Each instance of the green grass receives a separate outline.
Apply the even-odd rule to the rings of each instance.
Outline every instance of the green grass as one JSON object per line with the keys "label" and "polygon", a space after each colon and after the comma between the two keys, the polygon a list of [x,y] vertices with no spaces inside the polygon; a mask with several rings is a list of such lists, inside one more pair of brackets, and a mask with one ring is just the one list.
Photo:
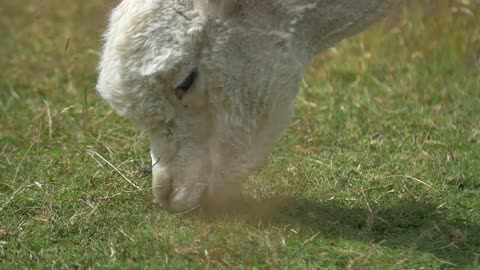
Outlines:
{"label": "green grass", "polygon": [[[264,167],[245,184],[245,195],[252,198],[243,211],[216,218],[208,218],[198,214],[174,215],[157,208],[152,202],[149,177],[137,178],[136,171],[150,163],[145,136],[132,130],[128,121],[115,116],[94,91],[101,33],[105,26],[105,16],[115,1],[15,0],[2,3],[0,16],[0,269],[141,268],[200,269],[204,268],[381,269],[480,269],[480,27],[480,9],[470,1],[463,1],[472,12],[452,13],[456,1],[423,1],[430,7],[422,10],[415,3],[368,32],[342,43],[313,61],[298,101],[296,117]],[[95,153],[99,154],[143,189],[136,190]]]}

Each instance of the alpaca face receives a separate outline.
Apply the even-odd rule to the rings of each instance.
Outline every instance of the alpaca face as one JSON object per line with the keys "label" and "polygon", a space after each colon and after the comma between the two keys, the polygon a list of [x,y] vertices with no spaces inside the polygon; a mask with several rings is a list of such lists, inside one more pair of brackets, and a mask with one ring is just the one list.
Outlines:
{"label": "alpaca face", "polygon": [[290,39],[290,35],[268,34],[265,30],[252,34],[251,28],[245,26],[227,27],[223,23],[209,22],[203,29],[203,41],[194,49],[195,55],[188,54],[189,63],[180,68],[178,79],[161,89],[173,110],[173,117],[165,124],[160,124],[149,132],[152,147],[153,175],[153,188],[157,201],[161,202],[174,211],[186,211],[196,207],[202,201],[219,206],[240,196],[242,182],[250,173],[261,165],[284,128],[288,125],[293,109],[293,101],[297,93],[305,65]]}
{"label": "alpaca face", "polygon": [[113,14],[102,61],[98,87],[99,92],[120,114],[130,118],[139,129],[146,131],[150,138],[153,169],[153,190],[156,200],[174,211],[185,211],[197,207],[202,199],[220,205],[228,199],[240,196],[242,181],[256,168],[262,164],[281,132],[288,124],[293,108],[293,103],[306,63],[305,52],[289,33],[271,31],[255,21],[245,22],[240,18],[223,21],[208,18],[197,13],[170,7],[157,0],[156,5],[131,7],[127,9],[124,5],[137,3],[126,1],[121,4]]}
{"label": "alpaca face", "polygon": [[266,1],[262,0],[243,1],[225,0],[125,0],[113,11],[100,66],[100,74],[97,88],[99,93],[120,115],[130,118],[136,127],[146,132],[150,138],[153,169],[153,192],[157,201],[173,211],[181,212],[196,208],[203,201],[218,206],[239,196],[241,183],[250,173],[261,165],[283,130],[288,124],[301,78],[310,57],[346,36],[359,31],[397,0],[349,0],[327,1],[299,0]]}

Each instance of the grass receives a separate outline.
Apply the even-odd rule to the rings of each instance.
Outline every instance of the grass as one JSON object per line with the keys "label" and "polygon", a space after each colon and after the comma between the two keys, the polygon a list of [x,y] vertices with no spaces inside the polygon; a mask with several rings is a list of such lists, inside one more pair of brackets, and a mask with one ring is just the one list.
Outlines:
{"label": "grass", "polygon": [[[410,1],[403,10],[368,32],[342,43],[313,61],[298,101],[296,117],[270,157],[266,166],[245,184],[245,194],[252,198],[247,211],[212,219],[199,215],[172,215],[155,207],[150,192],[150,177],[136,178],[137,170],[149,164],[148,146],[144,135],[134,132],[127,121],[114,115],[94,93],[100,36],[105,26],[105,16],[115,1],[16,0],[3,2],[0,11],[0,235],[0,269],[143,268],[196,269],[210,268],[375,269],[480,269],[480,29],[480,10],[474,1]],[[119,172],[142,188],[137,189],[123,178]]]}

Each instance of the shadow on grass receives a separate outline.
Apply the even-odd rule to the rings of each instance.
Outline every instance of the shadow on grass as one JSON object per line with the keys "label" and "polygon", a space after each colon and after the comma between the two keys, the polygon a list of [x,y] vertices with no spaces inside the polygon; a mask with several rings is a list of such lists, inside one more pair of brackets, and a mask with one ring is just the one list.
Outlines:
{"label": "shadow on grass", "polygon": [[[288,198],[248,202],[244,208],[239,210],[238,214],[253,224],[263,223],[278,226],[290,225],[300,227],[302,231],[309,230],[313,233],[319,233],[318,237],[325,239],[349,239],[394,248],[404,247],[414,249],[435,255],[440,260],[459,266],[471,266],[478,263],[478,258],[480,254],[480,224],[474,224],[461,220],[461,218],[453,219],[446,215],[447,209],[439,210],[438,207],[427,203],[411,201],[400,201],[393,205],[371,209],[367,207],[353,207],[338,201],[333,201],[321,203],[311,201]],[[251,209],[257,209],[252,214]]]}

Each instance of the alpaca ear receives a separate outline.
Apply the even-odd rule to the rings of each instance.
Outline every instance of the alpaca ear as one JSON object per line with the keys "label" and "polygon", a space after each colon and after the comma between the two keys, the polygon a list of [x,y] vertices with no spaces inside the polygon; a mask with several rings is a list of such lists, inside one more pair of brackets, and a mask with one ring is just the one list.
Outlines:
{"label": "alpaca ear", "polygon": [[193,5],[194,9],[206,16],[214,18],[218,18],[223,19],[227,17],[234,10],[238,0],[193,0]]}
{"label": "alpaca ear", "polygon": [[278,5],[282,5],[283,15],[285,19],[296,23],[293,28],[298,36],[305,39],[311,54],[316,54],[330,47],[343,39],[360,32],[387,14],[400,0],[298,0],[277,0]]}

